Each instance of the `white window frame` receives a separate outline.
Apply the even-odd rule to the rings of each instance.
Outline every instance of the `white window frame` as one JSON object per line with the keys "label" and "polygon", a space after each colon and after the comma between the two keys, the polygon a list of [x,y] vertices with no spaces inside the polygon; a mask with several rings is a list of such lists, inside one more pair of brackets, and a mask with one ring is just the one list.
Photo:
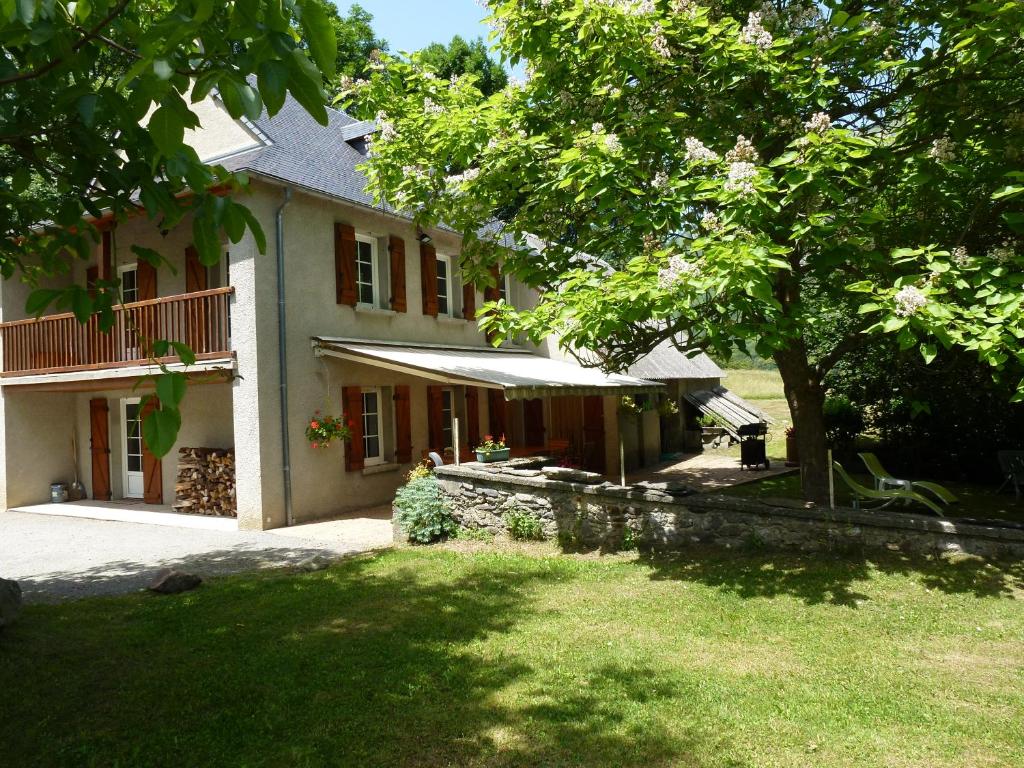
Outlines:
{"label": "white window frame", "polygon": [[[452,258],[446,254],[436,254],[437,263],[445,263],[445,294],[442,294],[438,289],[437,294],[439,303],[438,306],[438,314],[447,317],[454,317],[454,308],[452,290],[453,279],[452,270]],[[440,299],[444,297],[447,307],[446,311],[442,311],[440,305]]]}
{"label": "white window frame", "polygon": [[376,435],[379,454],[375,457],[366,456],[366,418],[365,397],[361,402],[362,409],[363,447],[363,454],[364,466],[372,466],[385,464],[383,429],[384,431],[384,400],[382,388],[378,387],[363,387],[360,395],[376,394],[377,400],[377,409],[376,413],[377,429]]}
{"label": "white window frame", "polygon": [[[442,391],[441,403],[442,433],[442,442],[444,442],[444,436],[446,432],[451,435],[450,445],[443,445],[441,449],[446,450],[450,448],[454,451],[454,422],[456,414],[455,408],[456,402],[454,388],[444,388]],[[448,397],[450,403],[448,420],[445,422],[445,398]]]}
{"label": "white window frame", "polygon": [[[137,397],[120,398],[120,437],[122,457],[122,497],[128,499],[141,499],[145,497],[144,453],[140,453],[140,471],[130,471],[128,467],[128,428],[127,405],[136,405],[140,408],[138,421],[140,446],[142,445],[141,424],[141,398]],[[137,475],[142,478],[142,491],[136,494],[129,493],[129,474]]]}
{"label": "white window frame", "polygon": [[499,274],[499,296],[506,304],[510,304],[511,292],[511,285],[509,275],[502,270]]}
{"label": "white window frame", "polygon": [[[356,286],[358,306],[365,307],[380,308],[380,279],[378,261],[378,244],[377,239],[369,235],[356,232],[355,239],[357,243],[356,254]],[[358,243],[364,243],[370,246],[371,277],[372,303],[363,302],[360,288],[359,251]]]}
{"label": "white window frame", "polygon": [[[137,275],[138,267],[138,263],[129,263],[118,266],[117,272],[120,285],[121,297],[122,303],[127,304],[138,302],[138,279]],[[127,300],[124,294],[124,275],[130,272],[135,273],[135,287],[134,285],[135,297],[130,301]]]}

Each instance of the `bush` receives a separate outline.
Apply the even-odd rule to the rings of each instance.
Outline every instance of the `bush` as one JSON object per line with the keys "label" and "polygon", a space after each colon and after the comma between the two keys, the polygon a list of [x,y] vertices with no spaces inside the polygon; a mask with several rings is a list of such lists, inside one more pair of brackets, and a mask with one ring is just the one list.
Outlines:
{"label": "bush", "polygon": [[508,511],[504,516],[506,527],[511,538],[518,540],[542,541],[545,537],[541,520],[535,515],[525,510],[516,508]]}
{"label": "bush", "polygon": [[394,504],[398,522],[410,541],[418,543],[431,543],[455,534],[458,526],[449,509],[442,499],[438,482],[434,475],[416,477],[397,491]]}
{"label": "bush", "polygon": [[827,437],[833,448],[842,449],[852,446],[855,439],[864,429],[865,423],[862,409],[845,396],[834,396],[826,398],[823,409],[823,413]]}

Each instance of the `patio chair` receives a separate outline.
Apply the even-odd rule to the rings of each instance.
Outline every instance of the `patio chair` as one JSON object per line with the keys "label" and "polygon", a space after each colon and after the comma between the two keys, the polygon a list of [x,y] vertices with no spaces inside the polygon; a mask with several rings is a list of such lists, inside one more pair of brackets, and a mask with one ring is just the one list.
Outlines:
{"label": "patio chair", "polygon": [[943,486],[929,481],[913,481],[897,478],[887,472],[875,455],[870,452],[857,453],[864,463],[869,472],[874,478],[876,490],[884,490],[888,488],[901,488],[911,491],[924,490],[935,496],[941,503],[950,504],[959,502],[958,497]]}
{"label": "patio chair", "polygon": [[1001,450],[997,452],[997,458],[1004,481],[999,489],[1000,493],[1009,483],[1013,485],[1016,500],[1020,500],[1024,491],[1024,451]]}
{"label": "patio chair", "polygon": [[856,511],[861,509],[861,500],[883,502],[873,509],[881,509],[898,500],[913,501],[925,506],[939,517],[944,517],[942,510],[935,502],[911,489],[903,488],[882,489],[870,488],[855,481],[845,470],[839,462],[833,461],[833,468],[850,489],[853,496],[853,507]]}

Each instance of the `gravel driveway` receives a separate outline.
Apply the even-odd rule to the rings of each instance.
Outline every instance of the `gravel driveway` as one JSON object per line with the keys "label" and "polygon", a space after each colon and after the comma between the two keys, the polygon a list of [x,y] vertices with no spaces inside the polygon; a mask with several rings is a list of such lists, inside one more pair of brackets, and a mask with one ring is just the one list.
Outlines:
{"label": "gravel driveway", "polygon": [[174,567],[207,577],[263,568],[293,565],[315,556],[335,558],[390,545],[390,522],[380,519],[342,520],[292,528],[283,533],[206,530],[11,512],[0,513],[0,577],[18,580],[26,602],[52,602],[89,596],[121,594],[144,588],[160,568]]}

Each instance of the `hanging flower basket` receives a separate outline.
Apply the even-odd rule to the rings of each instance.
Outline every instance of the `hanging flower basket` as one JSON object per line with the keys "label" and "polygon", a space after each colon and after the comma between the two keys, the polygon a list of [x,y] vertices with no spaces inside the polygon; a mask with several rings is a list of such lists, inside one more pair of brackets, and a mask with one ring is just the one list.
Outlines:
{"label": "hanging flower basket", "polygon": [[307,423],[305,434],[311,445],[315,449],[329,448],[334,440],[347,441],[351,439],[351,430],[347,424],[344,415],[338,418],[328,415],[322,415],[317,410],[314,415]]}

